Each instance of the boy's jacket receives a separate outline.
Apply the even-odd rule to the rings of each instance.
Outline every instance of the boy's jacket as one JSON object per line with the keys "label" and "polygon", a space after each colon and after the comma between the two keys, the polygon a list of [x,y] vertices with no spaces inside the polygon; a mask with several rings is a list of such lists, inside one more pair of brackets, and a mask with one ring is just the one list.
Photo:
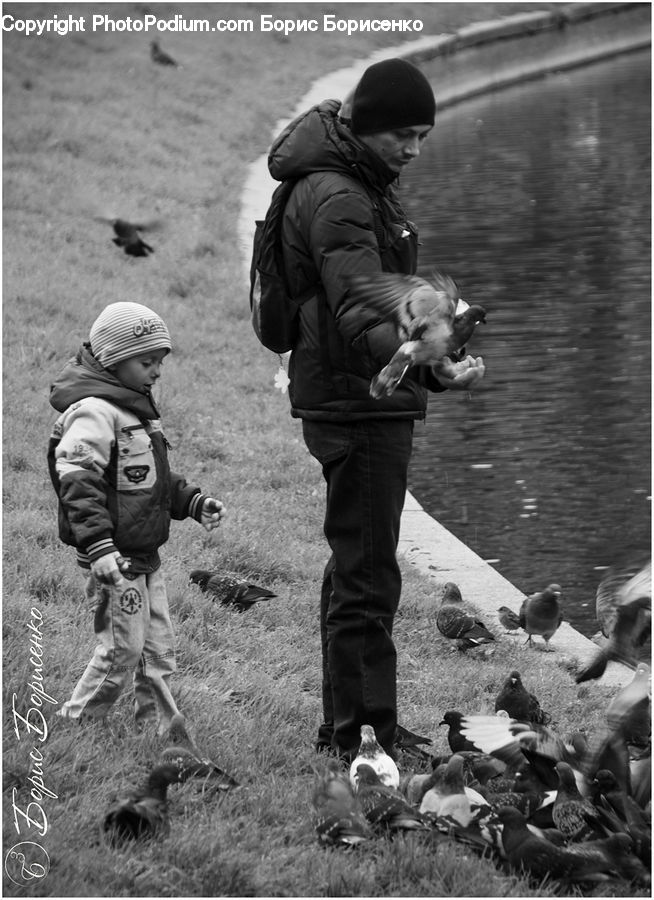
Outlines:
{"label": "boy's jacket", "polygon": [[167,452],[168,446],[159,421],[159,415],[151,397],[126,387],[96,361],[87,345],[83,345],[77,355],[68,362],[51,387],[50,403],[61,414],[54,424],[48,450],[48,462],[51,479],[59,499],[59,530],[62,541],[77,548],[80,563],[87,566],[95,559],[114,551],[132,560],[131,572],[153,571],[159,564],[158,548],[168,540],[170,518],[198,517],[204,499],[199,488],[188,485],[183,477],[170,471]]}

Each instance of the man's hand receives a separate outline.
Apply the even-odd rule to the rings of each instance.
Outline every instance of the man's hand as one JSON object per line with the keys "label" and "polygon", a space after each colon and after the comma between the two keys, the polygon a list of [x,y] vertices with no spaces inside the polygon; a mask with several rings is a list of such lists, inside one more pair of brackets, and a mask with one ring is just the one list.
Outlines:
{"label": "man's hand", "polygon": [[434,371],[434,375],[443,386],[451,390],[465,390],[470,391],[483,379],[485,372],[485,367],[482,357],[473,358],[469,355],[464,359],[455,363],[448,367],[450,372],[454,371],[456,373],[451,377],[438,370]]}
{"label": "man's hand", "polygon": [[225,508],[221,501],[211,498],[206,498],[203,503],[201,514],[200,524],[209,532],[218,527],[226,514]]}

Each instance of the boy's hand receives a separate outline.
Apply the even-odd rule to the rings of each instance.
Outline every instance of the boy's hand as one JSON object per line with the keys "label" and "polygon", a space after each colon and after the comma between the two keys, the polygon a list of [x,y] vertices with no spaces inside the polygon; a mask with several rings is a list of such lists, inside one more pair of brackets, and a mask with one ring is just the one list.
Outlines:
{"label": "boy's hand", "polygon": [[209,532],[218,527],[226,514],[225,508],[221,501],[211,498],[206,498],[203,503],[201,514],[200,524]]}
{"label": "boy's hand", "polygon": [[91,562],[91,569],[97,581],[106,584],[111,584],[118,585],[123,578],[121,569],[129,567],[129,561],[124,560],[118,552],[114,551]]}

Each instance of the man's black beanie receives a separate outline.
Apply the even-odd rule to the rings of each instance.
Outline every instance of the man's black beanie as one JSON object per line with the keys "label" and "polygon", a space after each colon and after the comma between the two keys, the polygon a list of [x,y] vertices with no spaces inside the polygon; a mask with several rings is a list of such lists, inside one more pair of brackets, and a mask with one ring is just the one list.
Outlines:
{"label": "man's black beanie", "polygon": [[435,116],[435,101],[432,88],[422,72],[409,61],[399,58],[392,58],[372,65],[365,71],[354,92],[351,113],[351,127],[355,134],[362,135],[420,125],[433,125]]}

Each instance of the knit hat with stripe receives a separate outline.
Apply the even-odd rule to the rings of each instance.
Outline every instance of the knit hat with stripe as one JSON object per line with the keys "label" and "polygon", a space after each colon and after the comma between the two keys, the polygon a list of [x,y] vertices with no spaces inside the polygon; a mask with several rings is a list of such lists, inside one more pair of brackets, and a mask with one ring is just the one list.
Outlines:
{"label": "knit hat with stripe", "polygon": [[168,329],[161,317],[144,305],[132,302],[118,302],[108,305],[94,322],[90,331],[90,341],[92,353],[99,363],[106,368],[125,359],[155,350],[172,350],[172,345]]}

